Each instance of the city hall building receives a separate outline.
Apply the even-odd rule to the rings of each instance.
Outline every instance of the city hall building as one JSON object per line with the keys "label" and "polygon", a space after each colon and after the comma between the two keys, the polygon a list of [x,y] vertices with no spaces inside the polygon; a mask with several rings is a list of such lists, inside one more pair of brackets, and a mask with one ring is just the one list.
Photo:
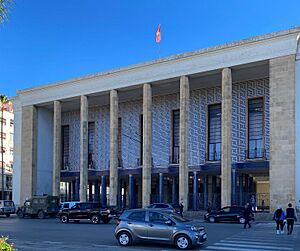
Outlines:
{"label": "city hall building", "polygon": [[185,209],[196,210],[205,209],[209,203],[215,208],[228,205],[242,205],[254,196],[257,207],[272,210],[278,205],[286,206],[289,201],[299,206],[300,194],[300,56],[299,41],[300,27],[168,57],[117,69],[18,91],[14,101],[14,112],[15,118],[13,198],[17,204],[23,203],[26,198],[36,194],[51,194],[60,196],[62,200],[100,201],[104,204],[117,205],[132,208],[145,206],[153,202],[184,202]]}

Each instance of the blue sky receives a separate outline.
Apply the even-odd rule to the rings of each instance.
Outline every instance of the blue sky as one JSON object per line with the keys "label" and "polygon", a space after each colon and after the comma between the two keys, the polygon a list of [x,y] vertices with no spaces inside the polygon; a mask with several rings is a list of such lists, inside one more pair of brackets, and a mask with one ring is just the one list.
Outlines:
{"label": "blue sky", "polygon": [[[263,34],[300,25],[300,17],[299,13],[300,1],[242,0],[188,0],[182,1],[170,0],[46,0],[15,0],[16,3],[11,13],[9,21],[0,27],[0,92],[13,97],[18,90],[115,68],[180,53]],[[155,41],[155,34],[159,22],[161,26],[162,41],[159,48]]]}

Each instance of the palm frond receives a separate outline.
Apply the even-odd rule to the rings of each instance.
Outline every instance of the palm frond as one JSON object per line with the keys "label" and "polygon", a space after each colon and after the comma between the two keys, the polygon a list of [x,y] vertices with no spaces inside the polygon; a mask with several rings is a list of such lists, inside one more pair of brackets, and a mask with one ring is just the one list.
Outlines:
{"label": "palm frond", "polygon": [[0,0],[0,23],[2,23],[2,24],[8,19],[8,15],[10,10],[11,9],[14,2],[14,0]]}

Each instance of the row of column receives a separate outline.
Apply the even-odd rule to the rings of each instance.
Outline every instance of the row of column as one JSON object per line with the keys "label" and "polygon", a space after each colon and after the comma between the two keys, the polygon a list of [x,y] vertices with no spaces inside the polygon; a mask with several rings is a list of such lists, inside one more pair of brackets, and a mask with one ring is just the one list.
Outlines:
{"label": "row of column", "polygon": [[[222,70],[222,162],[221,166],[222,180],[222,206],[231,204],[231,128],[232,84],[231,71],[228,67]],[[190,95],[189,84],[189,80],[187,76],[182,76],[180,79],[180,148],[179,171],[179,201],[188,206],[188,141],[189,101]],[[152,165],[151,161],[152,153],[152,88],[150,84],[143,84],[143,160],[142,183],[142,203],[143,207],[150,204],[151,190],[151,169]],[[110,90],[110,174],[109,179],[110,193],[109,193],[111,205],[117,205],[118,188],[119,184],[118,179],[118,145],[117,141],[118,129],[118,94],[117,90]],[[88,170],[88,100],[87,96],[81,96],[80,119],[80,201],[87,201]],[[54,100],[54,117],[53,168],[53,195],[59,195],[59,188],[61,164],[61,141],[61,102]]]}

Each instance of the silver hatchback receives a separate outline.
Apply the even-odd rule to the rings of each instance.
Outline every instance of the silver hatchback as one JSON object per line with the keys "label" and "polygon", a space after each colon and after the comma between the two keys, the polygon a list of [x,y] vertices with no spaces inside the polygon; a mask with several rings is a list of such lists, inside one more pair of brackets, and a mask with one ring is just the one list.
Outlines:
{"label": "silver hatchback", "polygon": [[133,210],[125,210],[118,220],[116,229],[115,230],[115,236],[121,246],[129,246],[135,241],[151,241],[164,242],[174,244],[178,248],[182,250],[190,249],[192,247],[196,245],[201,245],[207,240],[207,235],[203,227],[197,228],[191,225],[188,220],[183,218],[176,214],[170,212],[157,210],[158,209],[133,209]]}

